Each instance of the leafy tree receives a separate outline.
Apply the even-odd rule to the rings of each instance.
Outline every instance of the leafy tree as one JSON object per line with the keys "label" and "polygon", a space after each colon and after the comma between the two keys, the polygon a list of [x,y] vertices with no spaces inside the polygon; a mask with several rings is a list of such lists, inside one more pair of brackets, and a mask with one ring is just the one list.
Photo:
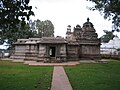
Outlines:
{"label": "leafy tree", "polygon": [[118,51],[120,51],[120,48],[117,48],[119,49],[115,49]]}
{"label": "leafy tree", "polygon": [[115,37],[115,36],[112,31],[110,31],[104,30],[105,36],[104,34],[101,38],[101,42],[106,43],[107,43],[112,39]]}
{"label": "leafy tree", "polygon": [[120,0],[86,0],[89,1],[93,2],[96,4],[92,7],[90,7],[90,10],[94,10],[92,11],[97,10],[102,14],[104,14],[104,18],[107,19],[112,20],[113,26],[114,26],[114,30],[112,31],[116,31],[119,32],[120,30]]}
{"label": "leafy tree", "polygon": [[33,22],[32,21],[31,27],[32,31],[36,31],[36,33],[34,37],[39,37],[37,38],[44,37],[49,37],[54,36],[54,26],[50,20],[48,20],[42,21],[38,19],[36,20]]}
{"label": "leafy tree", "polygon": [[[36,20],[33,21],[33,23],[31,19],[29,22],[30,31],[32,35],[32,38],[36,38],[37,36],[36,24]],[[31,36],[30,35],[30,37],[31,37]]]}
{"label": "leafy tree", "polygon": [[39,29],[38,28],[38,33],[41,33],[42,35],[42,37],[50,37],[54,36],[54,27],[51,21],[50,20],[46,20],[41,22],[41,27],[43,28]]}
{"label": "leafy tree", "polygon": [[18,29],[6,30],[5,29],[3,35],[2,33],[2,38],[4,41],[5,42],[8,44],[9,48],[11,48],[13,43],[17,41],[17,39],[21,39],[22,38],[26,39],[27,38],[34,37],[34,35],[33,31],[30,30],[30,27],[28,23],[24,25],[26,26],[22,27],[20,26],[21,24],[20,25],[21,21],[18,25],[20,27]]}
{"label": "leafy tree", "polygon": [[26,21],[30,19],[28,18],[32,15],[34,15],[34,12],[32,10],[32,6],[27,5],[29,4],[29,0],[0,0],[0,44],[3,44],[6,40],[7,42],[7,43],[11,45],[12,43],[16,41],[17,38],[23,38],[28,36],[24,36],[27,32],[23,30],[23,28],[27,28],[26,25]]}

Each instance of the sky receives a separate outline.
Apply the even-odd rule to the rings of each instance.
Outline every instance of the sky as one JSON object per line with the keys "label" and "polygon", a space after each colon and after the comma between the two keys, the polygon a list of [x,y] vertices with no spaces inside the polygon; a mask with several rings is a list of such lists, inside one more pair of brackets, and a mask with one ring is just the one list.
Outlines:
{"label": "sky", "polygon": [[[90,18],[90,22],[92,22],[97,33],[98,33],[98,37],[100,37],[104,34],[103,30],[112,30],[112,25],[111,21],[105,20],[100,14],[100,12],[96,11],[91,11],[86,7],[91,7],[95,4],[94,3],[84,0],[31,0],[29,4],[33,6],[33,10],[35,14],[35,16],[30,18],[33,20],[39,19],[45,21],[43,20],[48,20],[52,21],[53,24],[55,29],[54,28],[55,34],[55,36],[61,36],[65,37],[66,32],[68,24],[69,25],[71,25],[73,31],[74,26],[75,27],[78,23],[82,28],[83,23],[85,23],[86,22],[88,17]],[[117,33],[118,36],[120,36],[120,34]]]}
{"label": "sky", "polygon": [[[72,31],[74,27],[78,24],[82,27],[83,23],[85,23],[86,22],[88,17],[90,18],[90,22],[92,22],[94,26],[94,28],[95,28],[98,35],[98,37],[100,37],[104,34],[103,30],[112,30],[112,25],[111,21],[105,20],[100,14],[98,11],[91,11],[86,7],[91,7],[95,4],[94,3],[84,0],[30,0],[29,6],[30,5],[34,8],[31,10],[33,10],[35,14],[36,15],[31,17],[32,20],[36,20],[38,19],[44,21],[44,20],[48,20],[52,21],[53,24],[55,29],[54,28],[55,34],[55,36],[60,36],[65,37],[66,32],[68,24],[69,25],[71,25],[72,29]],[[115,35],[117,34],[120,38],[120,33],[114,33]],[[6,48],[6,47],[2,45],[2,47],[0,44],[0,48]]]}

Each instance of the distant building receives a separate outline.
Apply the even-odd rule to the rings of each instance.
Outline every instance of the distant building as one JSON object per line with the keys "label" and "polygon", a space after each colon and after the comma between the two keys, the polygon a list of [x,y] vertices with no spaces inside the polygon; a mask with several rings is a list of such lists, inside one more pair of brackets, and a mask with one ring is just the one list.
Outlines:
{"label": "distant building", "polygon": [[120,52],[117,51],[117,49],[120,49],[120,39],[118,37],[114,37],[112,41],[111,39],[108,43],[102,43],[101,48],[101,54],[107,54],[116,55],[120,54]]}
{"label": "distant building", "polygon": [[65,39],[59,36],[57,37],[48,37],[36,38],[22,39],[18,39],[16,43],[14,44],[15,46],[15,51],[14,55],[11,56],[11,58],[19,59],[30,60],[38,61],[49,62],[58,62],[71,61],[87,59],[90,60],[90,59],[95,60],[99,59],[101,58],[100,53],[100,48],[101,42],[100,44],[100,39],[98,39],[98,36],[96,32],[92,23],[90,22],[88,17],[87,22],[84,23],[82,29],[80,25],[76,25],[76,28],[75,26],[72,33],[71,28],[71,27],[72,26],[68,25],[66,34],[66,38]]}

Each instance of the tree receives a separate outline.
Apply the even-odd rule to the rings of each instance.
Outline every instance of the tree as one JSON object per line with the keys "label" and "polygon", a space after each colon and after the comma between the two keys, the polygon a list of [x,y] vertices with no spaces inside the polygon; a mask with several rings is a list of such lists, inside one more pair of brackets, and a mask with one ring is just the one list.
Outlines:
{"label": "tree", "polygon": [[113,25],[114,29],[113,31],[115,31],[119,32],[120,30],[120,0],[86,0],[89,1],[93,2],[96,4],[94,6],[89,8],[89,9],[95,11],[93,10],[97,10],[102,14],[104,14],[104,18],[107,19],[112,20]]}
{"label": "tree", "polygon": [[[54,27],[51,21],[49,20],[44,20],[46,21],[42,21],[42,28],[43,28],[42,32],[42,36],[45,37],[50,37],[54,36]],[[39,30],[38,31],[39,33]]]}
{"label": "tree", "polygon": [[32,10],[32,6],[27,5],[29,4],[29,0],[0,0],[0,44],[3,44],[6,40],[8,44],[13,44],[11,43],[15,42],[16,39],[23,36],[25,32],[27,33],[26,31],[19,29],[22,28],[26,27],[26,21],[30,19],[28,18],[32,15],[34,15],[34,12]]}
{"label": "tree", "polygon": [[33,31],[30,30],[30,27],[28,23],[26,23],[24,27],[21,27],[21,23],[20,25],[21,21],[18,25],[19,28],[17,29],[8,30],[4,30],[4,34],[3,32],[1,38],[2,36],[2,41],[3,39],[5,43],[6,42],[9,47],[10,48],[8,49],[13,48],[12,45],[13,43],[17,41],[17,39],[21,39],[22,38],[26,39],[32,37],[34,37],[34,35]]}
{"label": "tree", "polygon": [[50,20],[48,20],[42,21],[38,19],[36,20],[33,22],[32,21],[31,27],[32,31],[36,31],[38,33],[33,37],[39,37],[37,38],[44,37],[50,37],[54,36],[54,26]]}
{"label": "tree", "polygon": [[115,36],[112,31],[104,30],[105,36],[104,34],[101,38],[101,42],[106,43],[107,43],[115,37]]}

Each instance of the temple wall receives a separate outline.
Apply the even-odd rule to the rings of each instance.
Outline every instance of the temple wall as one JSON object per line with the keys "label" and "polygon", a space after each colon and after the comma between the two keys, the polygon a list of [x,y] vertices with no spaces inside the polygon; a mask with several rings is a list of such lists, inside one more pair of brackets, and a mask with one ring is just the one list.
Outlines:
{"label": "temple wall", "polygon": [[15,50],[14,54],[9,58],[18,59],[24,59],[25,57],[25,53],[27,52],[26,47],[26,45],[23,45],[19,44],[21,45],[17,45],[15,46]]}
{"label": "temple wall", "polygon": [[27,44],[26,47],[25,59],[23,60],[28,60],[26,61],[32,60],[36,61],[37,59],[38,52],[37,51],[37,45],[35,44]]}
{"label": "temple wall", "polygon": [[82,51],[80,55],[80,58],[83,59],[100,59],[100,46],[98,45],[82,45],[81,47],[81,51]]}
{"label": "temple wall", "polygon": [[38,47],[38,61],[43,61],[47,55],[46,50],[46,45],[39,44]]}
{"label": "temple wall", "polygon": [[22,52],[26,50],[26,45],[16,45],[15,48],[15,52]]}
{"label": "temple wall", "polygon": [[66,45],[61,45],[60,51],[60,55],[66,56]]}
{"label": "temple wall", "polygon": [[66,56],[67,58],[66,53],[66,44],[63,44],[59,46],[57,50],[57,56],[60,56],[55,58],[58,60],[65,61],[67,61]]}
{"label": "temple wall", "polygon": [[39,56],[43,57],[41,56],[44,56],[46,53],[46,46],[44,45],[39,45],[39,51],[38,49],[39,54],[38,52]]}
{"label": "temple wall", "polygon": [[67,48],[67,57],[68,61],[74,60],[72,61],[77,60],[79,59],[78,52],[78,46],[72,45],[68,45]]}
{"label": "temple wall", "polygon": [[81,49],[82,49],[82,54],[100,54],[99,49],[99,47],[95,45],[83,45]]}
{"label": "temple wall", "polygon": [[31,52],[37,52],[37,45],[35,44],[29,44],[27,45],[26,46],[26,51]]}

